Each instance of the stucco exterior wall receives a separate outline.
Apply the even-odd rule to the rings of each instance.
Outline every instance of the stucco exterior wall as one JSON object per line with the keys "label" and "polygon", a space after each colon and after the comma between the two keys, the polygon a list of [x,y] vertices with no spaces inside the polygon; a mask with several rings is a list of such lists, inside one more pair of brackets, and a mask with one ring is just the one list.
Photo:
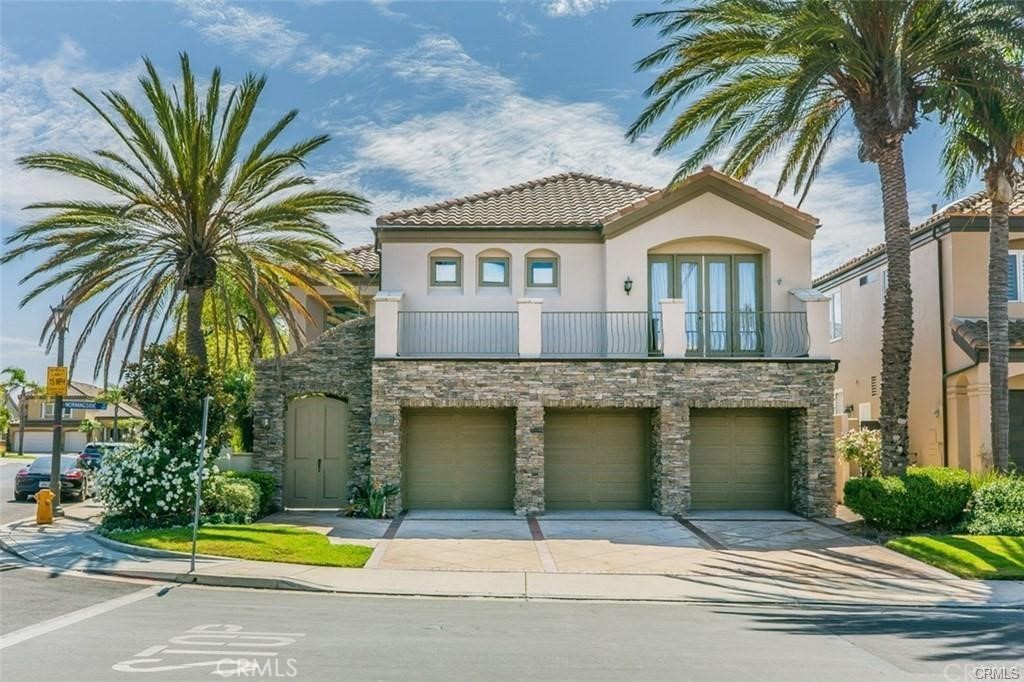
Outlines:
{"label": "stucco exterior wall", "polygon": [[[607,270],[605,281],[608,310],[645,310],[648,298],[647,256],[652,249],[662,253],[701,253],[699,240],[709,240],[703,246],[712,250],[704,253],[763,253],[763,288],[768,309],[776,311],[803,310],[789,293],[792,288],[809,288],[811,280],[811,240],[715,194],[708,192],[657,215],[640,225],[609,238],[604,245]],[[634,281],[634,287],[628,296],[621,284],[628,276]],[[729,251],[727,245],[730,241],[737,244],[737,250]],[[680,242],[687,239],[695,239],[693,243]]]}
{"label": "stucco exterior wall", "polygon": [[[385,291],[404,291],[402,310],[444,311],[455,310],[511,311],[516,309],[516,299],[522,297],[543,298],[546,311],[583,310],[597,311],[604,309],[603,250],[597,240],[590,243],[547,241],[540,238],[534,242],[494,241],[488,242],[466,241],[427,241],[430,235],[424,234],[424,241],[384,241],[381,246],[382,262],[387,264],[382,273],[381,289]],[[539,250],[555,252],[559,260],[559,287],[526,287],[526,255]],[[436,251],[447,253],[458,252],[462,258],[462,287],[430,287],[429,257]],[[507,252],[510,265],[510,284],[509,288],[477,286],[478,258],[483,252]]]}

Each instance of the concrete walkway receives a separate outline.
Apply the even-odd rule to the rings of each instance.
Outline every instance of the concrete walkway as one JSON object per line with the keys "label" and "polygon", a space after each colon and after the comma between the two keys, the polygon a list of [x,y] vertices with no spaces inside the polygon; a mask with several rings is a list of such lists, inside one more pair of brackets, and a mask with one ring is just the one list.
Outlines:
{"label": "concrete walkway", "polygon": [[823,569],[820,557],[794,552],[784,561],[766,554],[756,556],[723,552],[707,552],[718,557],[677,573],[612,573],[374,569],[345,569],[213,558],[199,559],[195,574],[188,574],[189,558],[177,555],[144,556],[135,550],[125,551],[98,540],[88,522],[66,519],[54,525],[38,527],[32,522],[20,522],[0,528],[0,547],[24,559],[53,569],[198,584],[333,592],[372,595],[685,602],[714,603],[853,605],[924,607],[938,606],[1024,608],[1024,582],[959,580],[943,573],[926,577],[902,577],[874,574],[869,564],[850,557],[847,570]]}

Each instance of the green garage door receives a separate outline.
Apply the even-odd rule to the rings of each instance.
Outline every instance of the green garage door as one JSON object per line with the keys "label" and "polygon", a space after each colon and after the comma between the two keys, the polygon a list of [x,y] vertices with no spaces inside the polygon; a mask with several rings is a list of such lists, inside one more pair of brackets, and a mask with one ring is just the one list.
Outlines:
{"label": "green garage door", "polygon": [[691,476],[691,509],[787,509],[789,505],[788,484],[788,413],[778,410],[735,409],[692,409],[691,414],[691,439],[690,454]]}
{"label": "green garage door", "polygon": [[514,458],[514,438],[513,415],[511,411],[483,409],[472,410],[439,409],[435,410],[410,410],[404,414],[404,504],[409,508],[438,508],[511,509],[513,502]]}
{"label": "green garage door", "polygon": [[1024,390],[1010,390],[1010,397],[1009,453],[1011,462],[1016,464],[1016,470],[1024,473]]}
{"label": "green garage door", "polygon": [[606,410],[548,411],[545,418],[545,506],[550,509],[647,509],[650,505],[650,484],[648,446],[649,417],[644,410]]}

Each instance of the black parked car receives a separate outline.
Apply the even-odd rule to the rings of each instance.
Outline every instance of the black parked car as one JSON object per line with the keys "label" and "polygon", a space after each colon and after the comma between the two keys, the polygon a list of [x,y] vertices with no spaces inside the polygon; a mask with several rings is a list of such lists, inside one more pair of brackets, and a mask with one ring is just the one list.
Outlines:
{"label": "black parked car", "polygon": [[[83,501],[88,498],[90,494],[91,472],[83,463],[78,455],[66,455],[61,457],[61,483],[62,497],[66,495]],[[49,487],[52,457],[46,456],[37,458],[28,466],[18,471],[15,480],[15,500],[24,501],[41,489]]]}

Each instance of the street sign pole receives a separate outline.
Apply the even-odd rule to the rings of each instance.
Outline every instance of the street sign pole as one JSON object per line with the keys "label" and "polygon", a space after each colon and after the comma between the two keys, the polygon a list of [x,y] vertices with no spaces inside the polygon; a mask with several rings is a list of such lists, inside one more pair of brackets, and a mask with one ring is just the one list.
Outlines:
{"label": "street sign pole", "polygon": [[[53,493],[52,504],[53,517],[63,516],[64,512],[60,504],[61,496],[61,483],[60,479],[63,449],[63,404],[66,387],[65,383],[65,391],[57,392],[54,396],[54,419],[50,482],[50,489]],[[65,315],[66,309],[63,299],[58,306],[51,308],[56,320],[58,340],[57,359],[57,367],[64,368],[64,339],[67,328]]]}
{"label": "street sign pole", "polygon": [[201,492],[207,435],[207,428],[209,408],[212,397],[207,395],[203,400],[203,406],[200,442],[196,474],[196,484],[194,514],[192,533],[192,542],[190,568],[190,574],[195,572],[196,551],[201,501]]}

